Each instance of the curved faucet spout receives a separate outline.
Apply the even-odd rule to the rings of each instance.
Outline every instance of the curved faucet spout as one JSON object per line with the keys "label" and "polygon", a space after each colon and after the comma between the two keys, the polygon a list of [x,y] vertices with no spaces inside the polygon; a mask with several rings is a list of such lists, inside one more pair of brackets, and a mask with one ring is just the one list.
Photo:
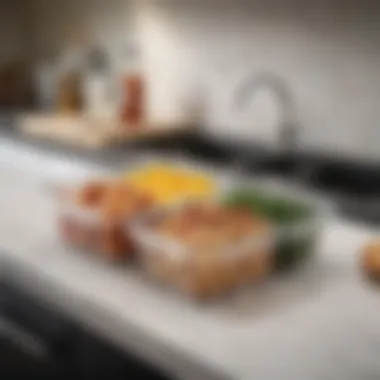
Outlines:
{"label": "curved faucet spout", "polygon": [[296,119],[296,110],[294,98],[286,82],[286,80],[276,73],[269,71],[263,71],[261,72],[251,73],[240,82],[237,87],[235,93],[235,104],[241,111],[246,108],[254,96],[261,90],[267,88],[273,91],[280,106],[282,112],[279,130],[279,136],[280,148],[288,150],[293,150],[297,147],[298,131],[298,125]]}

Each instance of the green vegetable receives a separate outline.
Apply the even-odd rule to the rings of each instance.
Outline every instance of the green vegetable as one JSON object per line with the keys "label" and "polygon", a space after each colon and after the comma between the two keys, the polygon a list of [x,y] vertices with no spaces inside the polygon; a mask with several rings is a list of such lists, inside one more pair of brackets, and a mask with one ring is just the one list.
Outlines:
{"label": "green vegetable", "polygon": [[314,249],[315,241],[315,236],[311,235],[297,238],[284,238],[280,240],[276,251],[275,265],[277,270],[283,270],[290,269],[306,260],[312,253]]}
{"label": "green vegetable", "polygon": [[278,269],[290,268],[310,256],[313,251],[315,240],[315,234],[312,232],[301,233],[294,235],[290,232],[286,233],[286,227],[296,226],[305,222],[307,223],[314,215],[314,211],[312,207],[301,202],[284,197],[271,195],[262,191],[255,189],[240,189],[231,193],[224,199],[224,203],[229,205],[247,207],[253,212],[267,218],[275,224],[280,230],[285,231],[278,240],[276,251],[276,255],[275,264]]}
{"label": "green vegetable", "polygon": [[246,190],[238,190],[230,194],[224,201],[227,205],[242,206],[249,207],[254,212],[262,215],[268,218],[275,223],[279,225],[285,225],[283,224],[293,223],[312,216],[312,211],[310,207],[302,203],[286,198],[275,197],[256,190]]}

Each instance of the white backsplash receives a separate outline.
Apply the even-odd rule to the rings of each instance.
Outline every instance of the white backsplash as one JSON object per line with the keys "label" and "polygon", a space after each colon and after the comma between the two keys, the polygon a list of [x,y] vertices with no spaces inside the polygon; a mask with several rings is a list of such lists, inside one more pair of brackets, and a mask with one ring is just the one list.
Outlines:
{"label": "white backsplash", "polygon": [[179,119],[187,116],[182,100],[205,93],[211,96],[206,118],[208,130],[239,139],[261,139],[274,143],[276,139],[277,109],[269,93],[260,95],[245,116],[232,108],[232,95],[237,79],[246,73],[262,70],[270,70],[284,77],[294,95],[297,107],[297,117],[302,129],[302,146],[368,158],[380,159],[380,106],[380,7],[373,1],[301,1],[297,0],[277,1],[213,1],[197,2],[169,0],[146,2],[139,7],[140,36],[146,58],[147,72],[151,91],[150,108],[152,117],[164,119],[173,115]]}
{"label": "white backsplash", "polygon": [[196,103],[206,102],[206,127],[209,132],[235,139],[254,140],[260,139],[272,144],[276,143],[278,119],[278,109],[270,92],[261,92],[244,115],[233,107],[233,91],[238,80],[247,73],[262,70],[271,70],[285,79],[294,95],[303,147],[380,160],[380,7],[372,0],[214,0],[150,0],[129,2],[125,0],[68,0],[60,3],[42,0],[35,0],[35,41],[38,51],[43,52],[48,47],[57,49],[66,37],[68,27],[80,24],[89,25],[98,37],[114,52],[128,40],[133,29],[141,45],[144,65],[149,91],[149,118],[155,122],[182,122],[193,114]]}

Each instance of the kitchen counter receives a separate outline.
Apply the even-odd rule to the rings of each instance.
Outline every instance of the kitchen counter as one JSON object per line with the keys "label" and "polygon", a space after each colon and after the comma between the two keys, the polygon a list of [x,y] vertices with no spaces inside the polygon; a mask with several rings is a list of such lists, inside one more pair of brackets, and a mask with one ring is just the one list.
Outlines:
{"label": "kitchen counter", "polygon": [[77,254],[61,244],[56,234],[54,202],[47,192],[47,183],[53,178],[65,179],[76,170],[83,174],[91,169],[76,161],[73,167],[63,167],[62,161],[42,161],[35,151],[29,157],[18,147],[4,144],[0,148],[0,205],[2,210],[0,220],[0,261],[3,274],[119,346],[131,350],[153,364],[182,379],[311,379],[371,379],[380,373],[380,364],[378,360],[380,301],[377,292],[364,281],[357,269],[356,255],[363,243],[379,231],[334,218],[325,222],[319,252],[315,262],[297,273],[268,281],[259,288],[252,288],[209,305],[195,305],[182,300],[174,294],[158,288],[132,268],[116,268]]}

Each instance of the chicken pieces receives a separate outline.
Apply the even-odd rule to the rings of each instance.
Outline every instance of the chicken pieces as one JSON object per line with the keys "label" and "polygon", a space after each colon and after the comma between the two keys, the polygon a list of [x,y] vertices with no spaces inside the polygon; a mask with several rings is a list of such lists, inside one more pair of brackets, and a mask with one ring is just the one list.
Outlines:
{"label": "chicken pieces", "polygon": [[251,212],[241,208],[225,207],[218,204],[200,202],[185,207],[162,218],[154,227],[154,232],[170,241],[174,241],[183,247],[182,251],[174,255],[167,251],[169,247],[163,246],[160,253],[145,255],[147,268],[153,275],[173,285],[181,290],[198,298],[205,298],[225,292],[234,288],[241,284],[261,278],[269,271],[271,262],[270,245],[256,245],[250,239],[256,239],[260,242],[270,239],[270,227],[265,220],[253,216]]}
{"label": "chicken pieces", "polygon": [[73,192],[73,196],[68,201],[71,207],[63,211],[63,215],[61,219],[61,231],[64,239],[73,245],[91,251],[99,252],[108,259],[115,260],[123,259],[132,253],[132,241],[127,230],[126,222],[137,215],[150,209],[154,204],[152,197],[145,193],[134,188],[128,184],[120,180],[100,181],[96,180],[90,182]]}

